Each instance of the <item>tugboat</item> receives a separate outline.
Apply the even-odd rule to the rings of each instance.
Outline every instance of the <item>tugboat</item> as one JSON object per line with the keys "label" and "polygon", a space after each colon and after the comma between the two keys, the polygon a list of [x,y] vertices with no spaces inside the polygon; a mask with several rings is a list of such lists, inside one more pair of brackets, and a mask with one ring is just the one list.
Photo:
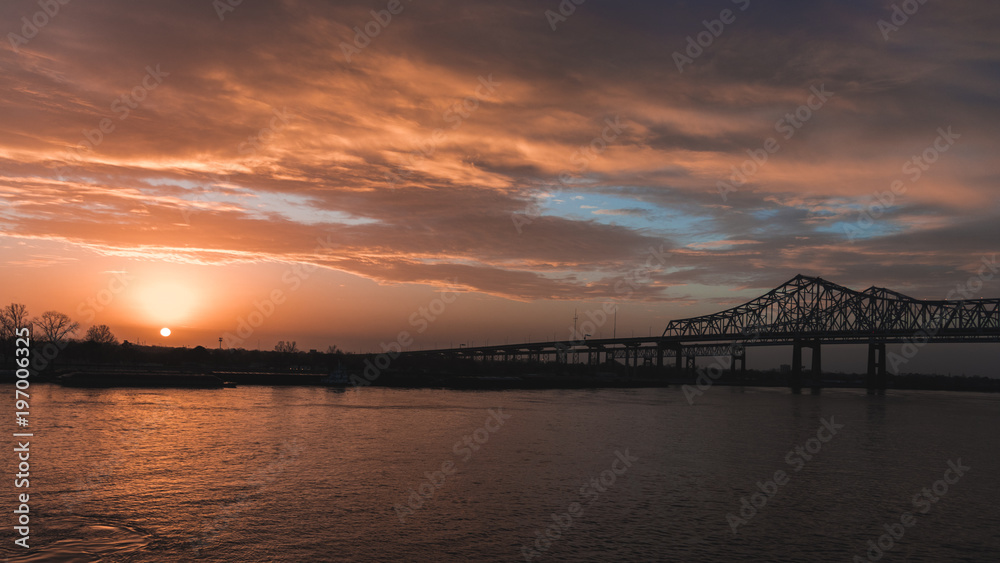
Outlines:
{"label": "tugboat", "polygon": [[348,373],[341,364],[338,364],[337,368],[329,373],[328,375],[320,380],[321,384],[328,387],[343,388],[347,387],[350,383],[350,377]]}

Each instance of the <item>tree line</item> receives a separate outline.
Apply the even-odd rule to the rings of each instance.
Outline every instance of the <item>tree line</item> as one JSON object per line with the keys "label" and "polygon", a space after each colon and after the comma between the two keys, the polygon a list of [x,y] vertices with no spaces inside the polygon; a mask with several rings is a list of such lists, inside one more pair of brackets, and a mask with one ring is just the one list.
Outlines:
{"label": "tree line", "polygon": [[[18,303],[12,303],[0,309],[0,341],[6,342],[13,341],[16,329],[27,327],[30,332],[32,340],[58,344],[70,338],[79,331],[80,325],[65,314],[54,310],[47,311],[34,318],[30,318],[26,305]],[[83,339],[84,342],[115,345],[120,344],[109,327],[103,323],[88,328]]]}

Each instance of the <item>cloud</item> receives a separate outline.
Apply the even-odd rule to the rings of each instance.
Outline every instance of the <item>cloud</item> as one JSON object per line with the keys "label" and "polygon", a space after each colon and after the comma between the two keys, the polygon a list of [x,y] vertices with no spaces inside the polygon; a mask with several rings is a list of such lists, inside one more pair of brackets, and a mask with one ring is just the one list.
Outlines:
{"label": "cloud", "polygon": [[[348,63],[341,49],[371,17],[368,3],[299,1],[242,4],[220,21],[207,2],[176,2],[137,10],[122,0],[72,4],[18,51],[2,48],[0,171],[0,225],[7,236],[58,240],[111,255],[200,263],[303,261],[389,283],[443,284],[456,275],[473,291],[522,300],[613,295],[594,279],[612,280],[655,245],[678,249],[671,273],[659,273],[642,298],[670,300],[669,286],[697,283],[767,287],[800,271],[850,283],[861,280],[932,287],[986,253],[997,221],[996,186],[998,43],[983,4],[967,1],[925,7],[886,42],[874,23],[888,11],[867,2],[756,3],[681,74],[670,57],[712,12],[686,2],[583,5],[554,33],[535,2],[471,5],[440,0],[410,4]],[[534,216],[519,234],[514,218],[539,201],[560,199],[564,170],[574,176],[573,190],[633,199],[635,207],[578,206],[597,216],[644,218],[644,224],[609,225],[591,217]],[[842,230],[898,178],[908,185],[862,240],[849,241]],[[939,126],[960,132],[958,143],[911,183],[903,166],[933,143]],[[781,147],[723,201],[716,188],[770,139]],[[811,88],[823,85],[836,94],[786,139],[775,125],[810,101]],[[597,153],[587,151],[614,117],[620,117],[624,131]],[[0,7],[0,21],[17,22],[36,5],[15,1]],[[165,75],[154,89],[142,86],[152,67]],[[697,227],[679,223],[678,217],[697,218]],[[317,251],[317,239],[332,241]]]}

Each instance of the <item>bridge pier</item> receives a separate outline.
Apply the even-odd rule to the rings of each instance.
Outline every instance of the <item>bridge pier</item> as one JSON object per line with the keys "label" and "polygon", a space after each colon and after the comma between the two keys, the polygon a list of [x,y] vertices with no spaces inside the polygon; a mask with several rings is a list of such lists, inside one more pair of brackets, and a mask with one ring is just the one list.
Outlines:
{"label": "bridge pier", "polygon": [[811,371],[811,394],[821,394],[822,374],[821,345],[819,341],[803,342],[797,339],[793,344],[792,370],[791,374],[790,387],[793,394],[801,394],[803,385],[802,382],[802,348],[808,348],[812,349]]}
{"label": "bridge pier", "polygon": [[740,379],[744,378],[746,371],[746,359],[745,354],[746,352],[745,347],[739,347],[739,351],[735,345],[731,350],[730,374],[735,380],[736,372],[736,365],[738,360],[740,364]]}
{"label": "bridge pier", "polygon": [[555,363],[560,364],[569,364],[569,351],[567,347],[561,344],[556,345],[555,359]]}
{"label": "bridge pier", "polygon": [[793,349],[791,373],[790,387],[793,394],[801,394],[802,386],[802,376],[801,372],[802,356],[802,350],[803,344],[797,340],[793,344]]}
{"label": "bridge pier", "polygon": [[821,393],[822,376],[821,359],[821,346],[818,341],[813,344],[812,363],[812,386],[811,390],[812,394],[817,395]]}
{"label": "bridge pier", "polygon": [[[870,344],[864,385],[869,394],[884,394],[888,386],[886,339],[896,343],[901,336],[916,334],[920,339],[915,346],[933,342],[1000,342],[1000,324],[996,321],[999,298],[925,301],[912,299],[893,291],[877,287],[856,291],[813,277],[798,275],[792,280],[742,306],[707,315],[670,321],[661,336],[599,339],[567,342],[532,342],[529,336],[524,343],[474,347],[459,343],[459,348],[406,351],[408,357],[417,356],[435,362],[532,362],[541,364],[575,362],[584,348],[588,352],[587,363],[613,366],[615,373],[638,371],[640,353],[645,371],[668,370],[666,356],[674,354],[675,375],[687,379],[694,373],[697,357],[731,358],[728,371],[723,365],[713,366],[713,371],[722,368],[735,378],[738,361],[741,374],[746,372],[745,350],[726,347],[729,342],[766,346],[793,346],[792,370],[787,383],[793,393],[802,393],[803,383],[802,348],[812,348],[811,391],[819,394],[823,383],[822,344]],[[769,312],[780,309],[776,317]]]}
{"label": "bridge pier", "polygon": [[887,387],[886,352],[885,343],[879,343],[871,342],[869,344],[867,377],[866,380],[867,393],[870,395],[877,394],[883,395]]}

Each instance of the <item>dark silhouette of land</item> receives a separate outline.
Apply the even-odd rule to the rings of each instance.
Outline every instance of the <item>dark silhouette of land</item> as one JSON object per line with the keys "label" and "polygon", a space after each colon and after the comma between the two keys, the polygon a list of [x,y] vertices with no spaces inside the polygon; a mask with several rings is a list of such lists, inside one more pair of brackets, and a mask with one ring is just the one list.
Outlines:
{"label": "dark silhouette of land", "polygon": [[[390,359],[385,356],[312,351],[302,352],[193,348],[69,341],[60,346],[39,345],[33,352],[32,380],[91,387],[221,387],[224,381],[240,385],[322,385],[331,373],[341,373],[347,386],[473,389],[549,389],[661,387],[673,385],[696,385],[704,371],[651,366],[626,366],[615,361],[597,365],[548,362],[486,362],[469,359],[404,355]],[[1000,379],[976,376],[971,377],[916,374],[901,374],[890,377],[889,388],[898,389],[1000,392]],[[723,373],[712,385],[788,387],[791,374],[777,370],[748,370],[744,373]],[[822,373],[822,388],[865,388],[865,374]],[[13,370],[2,371],[4,383],[14,381]]]}

